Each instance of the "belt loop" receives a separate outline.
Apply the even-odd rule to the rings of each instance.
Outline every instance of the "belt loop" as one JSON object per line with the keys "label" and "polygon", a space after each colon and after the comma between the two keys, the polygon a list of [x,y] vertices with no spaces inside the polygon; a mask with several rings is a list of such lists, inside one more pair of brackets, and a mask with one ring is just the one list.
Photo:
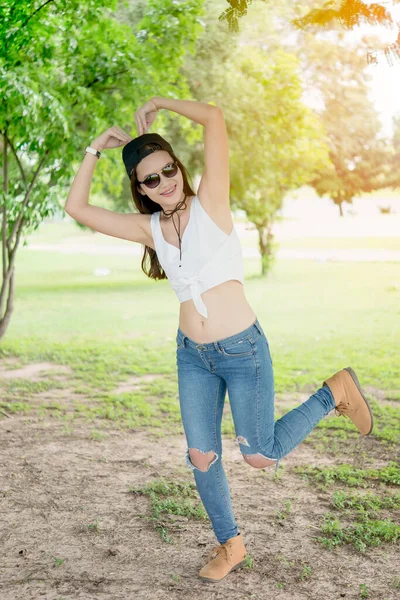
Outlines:
{"label": "belt loop", "polygon": [[186,338],[185,334],[179,334],[178,332],[177,340],[179,345],[183,345],[181,346],[186,347],[185,344],[185,338]]}
{"label": "belt loop", "polygon": [[263,332],[260,325],[258,321],[258,319],[256,319],[256,320],[253,324],[256,328],[260,334],[261,336],[263,333]]}

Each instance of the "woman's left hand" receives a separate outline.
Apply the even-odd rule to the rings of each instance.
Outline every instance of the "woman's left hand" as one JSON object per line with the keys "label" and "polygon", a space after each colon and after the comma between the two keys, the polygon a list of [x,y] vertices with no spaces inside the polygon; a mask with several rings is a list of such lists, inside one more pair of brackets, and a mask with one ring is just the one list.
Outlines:
{"label": "woman's left hand", "polygon": [[147,131],[154,121],[158,110],[153,100],[149,100],[141,107],[136,111],[134,115],[138,136],[142,135],[147,132]]}

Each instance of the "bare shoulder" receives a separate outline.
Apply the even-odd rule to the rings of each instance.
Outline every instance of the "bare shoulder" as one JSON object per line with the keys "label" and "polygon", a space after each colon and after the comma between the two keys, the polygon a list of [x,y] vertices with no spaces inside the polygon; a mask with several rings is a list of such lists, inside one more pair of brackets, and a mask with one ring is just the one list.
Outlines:
{"label": "bare shoulder", "polygon": [[199,189],[197,196],[202,207],[218,227],[228,235],[231,233],[233,225],[233,220],[229,202],[216,203],[207,193],[205,188]]}

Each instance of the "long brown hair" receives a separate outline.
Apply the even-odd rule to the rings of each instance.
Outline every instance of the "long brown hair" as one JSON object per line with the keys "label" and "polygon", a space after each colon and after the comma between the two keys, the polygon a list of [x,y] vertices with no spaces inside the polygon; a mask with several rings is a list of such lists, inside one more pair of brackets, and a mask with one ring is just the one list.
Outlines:
{"label": "long brown hair", "polygon": [[[160,205],[152,200],[146,195],[139,193],[139,185],[135,168],[131,174],[130,184],[133,201],[138,211],[143,214],[151,214],[163,209]],[[144,253],[142,258],[141,267],[144,273],[150,278],[158,280],[167,279],[167,276],[159,261],[155,249],[145,245]],[[192,182],[189,183],[190,175],[185,167],[173,152],[169,152],[172,158],[178,165],[181,171],[183,179],[183,191],[185,195],[185,201],[187,196],[194,196],[195,194],[192,188]],[[162,150],[159,144],[151,143],[143,147],[154,152]],[[150,264],[147,266],[147,258],[149,258]]]}

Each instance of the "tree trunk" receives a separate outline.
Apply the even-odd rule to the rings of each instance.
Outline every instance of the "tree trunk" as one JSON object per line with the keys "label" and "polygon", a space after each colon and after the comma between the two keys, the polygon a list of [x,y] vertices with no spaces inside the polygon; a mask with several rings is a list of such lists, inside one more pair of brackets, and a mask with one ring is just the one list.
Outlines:
{"label": "tree trunk", "polygon": [[0,318],[0,340],[1,340],[6,331],[10,321],[14,306],[13,299],[14,301],[15,283],[15,270],[13,266],[9,279],[3,279],[1,293],[7,294],[7,285],[8,287],[8,291],[7,302],[5,312]]}
{"label": "tree trunk", "polygon": [[258,232],[259,236],[259,249],[261,256],[261,273],[263,277],[268,273],[271,268],[274,261],[273,248],[273,241],[274,237],[272,231],[272,223],[265,226],[257,227]]}
{"label": "tree trunk", "polygon": [[[9,250],[7,240],[7,215],[5,200],[1,208],[2,216],[2,229],[1,233],[2,241],[2,283],[0,291],[0,339],[2,338],[8,327],[13,309],[14,289],[14,264],[15,256],[13,257]],[[8,193],[8,140],[6,135],[4,135],[3,154],[3,186],[5,197]],[[4,305],[7,298],[5,310],[3,315]]]}
{"label": "tree trunk", "polygon": [[343,208],[342,206],[343,202],[340,202],[338,203],[340,215],[342,217],[344,217]]}

